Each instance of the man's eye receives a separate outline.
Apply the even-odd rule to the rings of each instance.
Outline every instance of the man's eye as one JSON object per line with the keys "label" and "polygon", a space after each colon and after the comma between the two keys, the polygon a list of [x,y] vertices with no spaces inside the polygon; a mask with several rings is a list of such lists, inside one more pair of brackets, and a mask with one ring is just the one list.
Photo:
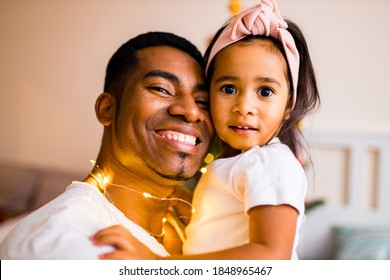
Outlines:
{"label": "man's eye", "polygon": [[269,88],[261,88],[258,92],[259,95],[263,97],[268,97],[274,94],[273,90]]}
{"label": "man's eye", "polygon": [[159,87],[151,87],[149,88],[157,92],[165,94],[169,94],[169,92],[163,88]]}
{"label": "man's eye", "polygon": [[209,110],[209,102],[207,101],[201,100],[197,100],[199,101],[195,101],[199,108],[200,108],[204,110]]}
{"label": "man's eye", "polygon": [[221,87],[221,91],[226,94],[233,94],[237,92],[236,88],[232,85],[226,85]]}

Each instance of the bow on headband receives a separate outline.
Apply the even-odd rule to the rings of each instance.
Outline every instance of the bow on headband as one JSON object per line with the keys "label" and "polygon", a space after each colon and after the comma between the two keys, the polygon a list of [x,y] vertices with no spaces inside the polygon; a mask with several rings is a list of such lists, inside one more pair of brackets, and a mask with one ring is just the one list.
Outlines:
{"label": "bow on headband", "polygon": [[206,71],[207,71],[211,61],[216,56],[219,51],[233,43],[238,41],[249,35],[261,35],[273,37],[282,43],[287,59],[292,79],[293,89],[292,108],[294,108],[296,101],[299,66],[299,54],[292,36],[287,30],[288,25],[281,16],[275,0],[260,0],[261,3],[244,10],[240,13],[227,25],[218,38],[212,48],[206,66]]}

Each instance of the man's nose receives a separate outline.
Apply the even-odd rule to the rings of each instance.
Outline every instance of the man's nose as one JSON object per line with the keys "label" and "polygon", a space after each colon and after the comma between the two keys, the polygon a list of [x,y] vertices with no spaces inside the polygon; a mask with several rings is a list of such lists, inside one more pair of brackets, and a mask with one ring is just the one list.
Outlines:
{"label": "man's nose", "polygon": [[204,117],[193,96],[188,94],[189,95],[182,95],[177,97],[174,103],[170,106],[169,111],[170,114],[174,116],[178,116],[180,117],[187,122],[191,123],[194,122],[198,123],[203,121]]}

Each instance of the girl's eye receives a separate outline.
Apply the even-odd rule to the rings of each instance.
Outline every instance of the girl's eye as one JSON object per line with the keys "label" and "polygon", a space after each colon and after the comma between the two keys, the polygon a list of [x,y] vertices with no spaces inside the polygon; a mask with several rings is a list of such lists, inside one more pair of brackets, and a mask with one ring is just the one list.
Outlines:
{"label": "girl's eye", "polygon": [[265,97],[269,97],[275,93],[269,88],[263,88],[259,90],[258,93],[260,96]]}
{"label": "girl's eye", "polygon": [[226,94],[233,94],[237,92],[236,88],[232,85],[226,85],[221,87],[221,91]]}

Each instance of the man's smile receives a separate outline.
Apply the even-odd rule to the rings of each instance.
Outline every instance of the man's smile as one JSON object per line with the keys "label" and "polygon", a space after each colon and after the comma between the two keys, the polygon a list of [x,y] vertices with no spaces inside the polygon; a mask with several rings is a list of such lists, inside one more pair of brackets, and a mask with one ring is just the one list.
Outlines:
{"label": "man's smile", "polygon": [[195,146],[196,144],[196,137],[191,135],[181,133],[173,131],[161,131],[157,133],[167,139],[181,142],[185,144],[189,144]]}

